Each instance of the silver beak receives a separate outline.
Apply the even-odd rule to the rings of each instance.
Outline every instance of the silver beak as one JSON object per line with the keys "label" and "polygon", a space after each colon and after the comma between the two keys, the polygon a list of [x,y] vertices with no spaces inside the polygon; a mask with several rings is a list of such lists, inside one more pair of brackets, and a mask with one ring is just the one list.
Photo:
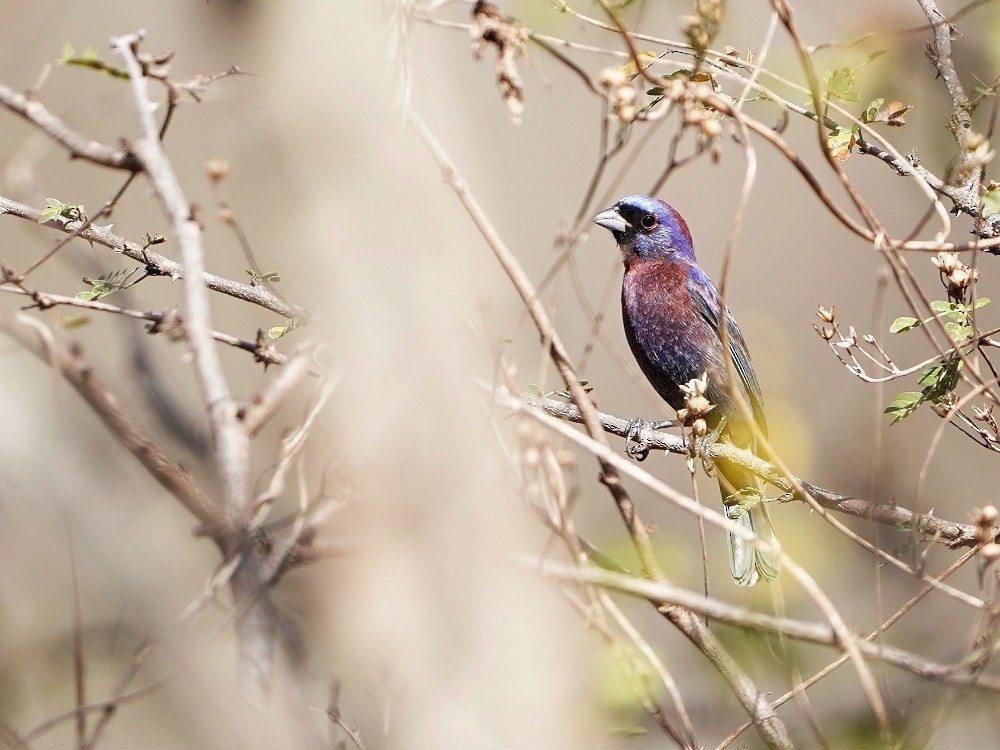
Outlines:
{"label": "silver beak", "polygon": [[612,208],[604,211],[595,216],[593,222],[613,232],[620,233],[624,233],[632,226],[622,217],[617,208]]}

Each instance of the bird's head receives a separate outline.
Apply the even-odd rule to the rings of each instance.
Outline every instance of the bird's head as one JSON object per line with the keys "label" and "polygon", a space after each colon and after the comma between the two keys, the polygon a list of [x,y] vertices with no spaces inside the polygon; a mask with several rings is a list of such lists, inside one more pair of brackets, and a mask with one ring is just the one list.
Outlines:
{"label": "bird's head", "polygon": [[611,208],[594,217],[594,222],[610,231],[624,254],[626,263],[670,257],[692,263],[696,262],[692,239],[686,222],[673,208],[663,201],[642,194],[621,199]]}

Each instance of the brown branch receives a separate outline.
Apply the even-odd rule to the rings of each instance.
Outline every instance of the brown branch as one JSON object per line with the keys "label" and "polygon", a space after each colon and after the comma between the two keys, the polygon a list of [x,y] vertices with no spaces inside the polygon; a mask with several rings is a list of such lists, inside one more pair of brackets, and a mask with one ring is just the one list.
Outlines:
{"label": "brown branch", "polygon": [[[159,313],[129,309],[120,307],[96,300],[87,300],[55,294],[32,291],[19,286],[0,286],[0,291],[27,296],[33,300],[38,309],[43,310],[62,305],[100,312],[104,312],[153,323],[149,330],[150,334],[165,333],[170,337],[183,336],[183,320],[175,310]],[[255,341],[238,338],[226,333],[213,330],[209,333],[215,341],[246,351],[254,355],[255,361],[270,365],[283,365],[289,358],[259,336]]]}
{"label": "brown branch", "polygon": [[[131,242],[103,227],[91,226],[79,233],[80,239],[106,247],[142,264],[150,275],[169,277],[173,279],[184,279],[183,265],[136,243]],[[277,297],[263,286],[246,284],[206,272],[203,277],[205,286],[210,289],[270,310],[286,318],[303,317],[308,313],[302,308],[290,305]],[[0,215],[8,215],[38,223],[41,213],[36,209],[0,195]],[[45,222],[44,226],[70,234],[79,228],[80,222],[58,219]]]}
{"label": "brown branch", "polygon": [[935,39],[927,46],[928,57],[945,83],[952,100],[953,110],[964,112],[967,126],[969,122],[967,109],[969,102],[955,68],[952,58],[951,42],[954,29],[950,21],[938,8],[934,0],[916,0],[928,19]]}
{"label": "brown branch", "polygon": [[253,438],[268,422],[308,375],[315,374],[313,366],[313,352],[309,351],[293,357],[279,373],[275,379],[271,381],[257,394],[251,398],[250,404],[237,411],[237,418],[243,421],[245,430]]}
{"label": "brown branch", "polygon": [[49,110],[31,93],[24,95],[0,83],[0,104],[29,121],[53,139],[67,148],[71,158],[82,158],[99,165],[111,168],[137,172],[142,170],[142,165],[135,155],[128,150],[112,148],[79,134]]}
{"label": "brown branch", "polygon": [[[920,533],[930,541],[943,543],[951,548],[974,547],[982,542],[978,527],[972,524],[954,522],[931,515],[916,513],[894,503],[880,504],[826,490],[801,479],[795,479],[815,501],[825,509],[890,526]],[[714,459],[722,459],[743,466],[768,483],[786,493],[794,493],[796,500],[805,501],[805,497],[796,491],[794,483],[771,464],[750,452],[720,440],[706,447],[705,456]],[[686,456],[690,454],[688,447],[681,437],[644,427],[635,437],[645,446],[653,450],[661,450]],[[579,412],[574,404],[554,399],[545,399],[524,395],[523,399],[530,405],[552,416],[572,422],[580,422]],[[623,437],[628,435],[630,421],[599,412],[598,417],[605,432]]]}
{"label": "brown branch", "polygon": [[220,530],[224,528],[224,518],[219,509],[188,471],[168,457],[120,405],[117,398],[107,389],[94,372],[82,359],[79,352],[62,350],[56,343],[49,329],[36,320],[26,316],[0,312],[0,329],[66,379],[116,438],[143,466],[147,471],[187,509],[214,538],[218,539]]}
{"label": "brown branch", "polygon": [[[541,564],[542,573],[555,579],[610,588],[645,599],[653,603],[668,602],[721,622],[738,627],[766,632],[814,644],[840,648],[844,645],[836,631],[829,624],[809,622],[764,614],[662,582],[653,582],[630,575],[593,567],[583,568],[547,561]],[[853,640],[859,650],[867,659],[884,662],[932,682],[950,687],[974,688],[1000,694],[1000,679],[976,673],[963,666],[934,662],[911,652],[882,643],[874,643],[854,635]],[[532,560],[532,566],[539,566],[538,560]]]}

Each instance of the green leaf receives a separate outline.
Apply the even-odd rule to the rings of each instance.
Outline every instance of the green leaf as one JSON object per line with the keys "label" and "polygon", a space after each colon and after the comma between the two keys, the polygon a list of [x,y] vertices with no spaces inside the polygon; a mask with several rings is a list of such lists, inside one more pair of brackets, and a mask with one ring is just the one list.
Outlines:
{"label": "green leaf", "polygon": [[962,344],[969,340],[974,335],[975,330],[972,326],[964,325],[960,322],[953,322],[945,323],[945,329],[952,341],[957,344]]}
{"label": "green leaf", "polygon": [[57,219],[70,209],[70,204],[62,202],[53,198],[46,198],[46,208],[42,209],[39,216],[38,223],[43,224],[51,220]]}
{"label": "green leaf", "polygon": [[1000,190],[996,189],[988,189],[984,194],[982,198],[983,212],[983,216],[989,216],[1000,211]]}
{"label": "green leaf", "polygon": [[543,390],[535,383],[528,383],[528,390],[530,394],[537,398],[543,398],[544,394]]}
{"label": "green leaf", "polygon": [[978,297],[974,302],[971,307],[973,310],[981,308],[990,303],[990,298],[986,297]]}
{"label": "green leaf", "polygon": [[892,416],[891,424],[894,424],[908,416],[916,410],[922,401],[922,393],[918,392],[905,392],[898,395],[894,400],[883,412]]}
{"label": "green leaf", "polygon": [[303,324],[300,318],[291,318],[285,326],[276,326],[268,329],[267,334],[268,338],[273,339],[277,339],[282,337]]}
{"label": "green leaf", "polygon": [[860,101],[860,96],[854,89],[856,78],[854,72],[849,67],[825,71],[823,78],[829,98],[839,99],[845,102],[855,102]]}
{"label": "green leaf", "polygon": [[132,276],[140,271],[140,267],[129,270],[120,270],[111,272],[95,279],[84,277],[83,282],[91,286],[91,289],[79,292],[74,296],[78,299],[92,301],[100,299],[127,287]]}
{"label": "green leaf", "polygon": [[879,110],[884,104],[885,100],[882,97],[872,100],[865,109],[860,118],[863,123],[871,123],[875,121]]}
{"label": "green leaf", "polygon": [[827,147],[833,157],[842,162],[846,162],[849,157],[852,150],[857,142],[858,131],[853,128],[838,127],[833,129],[827,137]]}
{"label": "green leaf", "polygon": [[953,303],[942,300],[935,300],[930,302],[930,307],[932,311],[939,314],[947,312],[954,309]]}
{"label": "green leaf", "polygon": [[917,327],[921,324],[921,321],[916,318],[907,316],[899,317],[890,325],[889,332],[895,334],[905,332]]}

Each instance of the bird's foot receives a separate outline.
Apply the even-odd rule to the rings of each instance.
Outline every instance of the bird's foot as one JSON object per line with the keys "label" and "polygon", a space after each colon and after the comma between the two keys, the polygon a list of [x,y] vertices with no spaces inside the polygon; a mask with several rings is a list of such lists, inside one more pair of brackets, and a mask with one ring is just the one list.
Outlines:
{"label": "bird's foot", "polygon": [[700,457],[702,461],[703,468],[708,476],[714,476],[714,466],[712,461],[707,457],[711,448],[719,439],[726,425],[726,420],[724,416],[713,430],[699,439],[692,436],[689,444],[691,452],[691,458]]}
{"label": "bird's foot", "polygon": [[674,422],[669,420],[663,421],[645,421],[640,418],[633,418],[628,423],[625,435],[625,451],[628,456],[640,462],[646,459],[650,451],[650,446],[648,441],[641,436],[645,429],[657,430],[664,429],[675,426]]}

